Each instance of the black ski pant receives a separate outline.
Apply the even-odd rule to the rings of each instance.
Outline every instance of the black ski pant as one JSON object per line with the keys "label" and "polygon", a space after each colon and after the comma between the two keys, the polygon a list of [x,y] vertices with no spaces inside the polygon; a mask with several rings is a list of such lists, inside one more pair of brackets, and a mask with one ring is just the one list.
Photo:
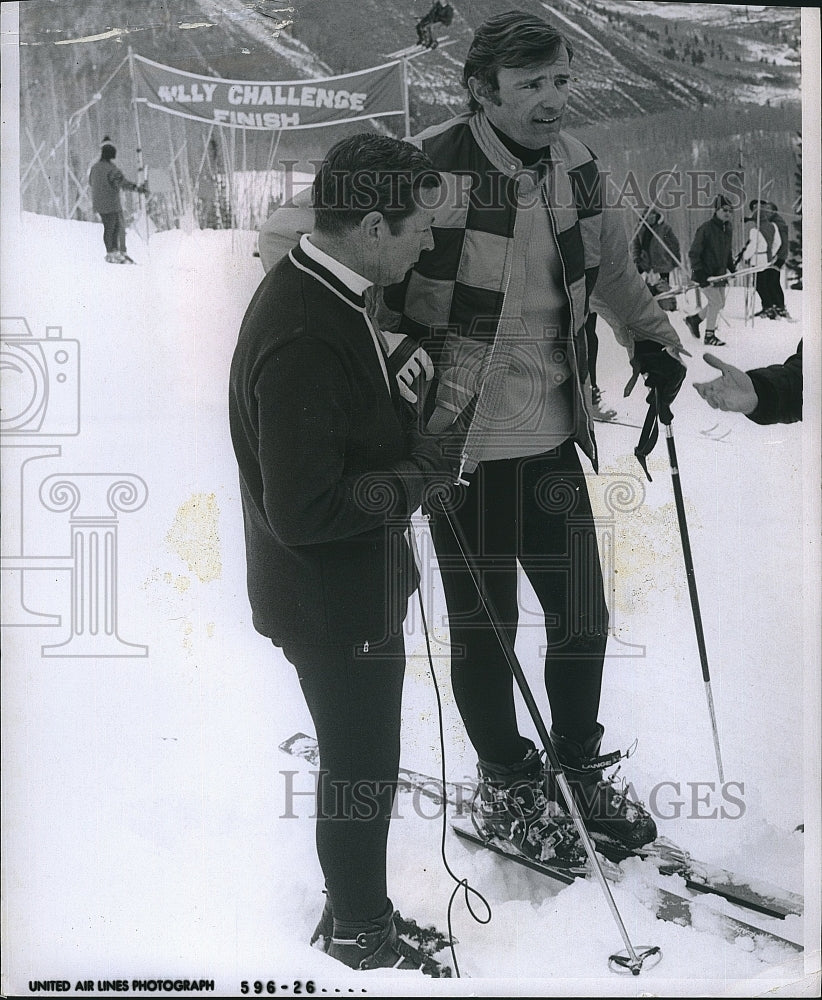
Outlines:
{"label": "black ski pant", "polygon": [[122,211],[117,212],[101,213],[100,214],[104,229],[103,235],[106,252],[110,254],[118,251],[125,252],[125,223]]}
{"label": "black ski pant", "polygon": [[784,293],[781,286],[780,271],[775,268],[769,267],[757,273],[756,278],[756,290],[760,298],[763,310],[774,307],[780,309],[784,309]]}
{"label": "black ski pant", "polygon": [[[596,730],[608,621],[594,522],[586,484],[574,443],[570,439],[553,451],[533,457],[482,462],[461,495],[448,506],[463,532],[501,626],[513,643],[518,628],[545,627],[547,638],[544,661],[544,677],[554,730],[572,740],[583,740]],[[434,501],[430,522],[447,603],[451,649],[451,674],[455,699],[474,748],[482,761],[511,764],[522,760],[531,745],[518,731],[513,690],[514,680],[486,610],[481,603],[447,519]],[[541,611],[521,608],[517,562],[535,590]]]}
{"label": "black ski pant", "polygon": [[352,644],[316,645],[284,644],[283,652],[297,670],[299,681],[315,726],[320,758],[320,771],[317,782],[316,837],[317,852],[336,919],[348,921],[370,921],[384,913],[388,904],[386,877],[386,846],[399,766],[401,701],[405,664],[404,642],[401,633],[381,642],[378,652],[365,652]]}
{"label": "black ski pant", "polygon": [[588,370],[592,387],[597,385],[597,374],[598,338],[596,331],[597,319],[599,315],[595,312],[590,312],[585,323],[585,328],[587,348],[587,358]]}

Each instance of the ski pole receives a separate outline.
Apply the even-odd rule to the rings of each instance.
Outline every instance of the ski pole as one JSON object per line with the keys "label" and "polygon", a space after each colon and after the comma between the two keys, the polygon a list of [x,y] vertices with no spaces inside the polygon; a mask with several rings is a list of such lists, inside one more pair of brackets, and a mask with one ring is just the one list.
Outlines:
{"label": "ski pole", "polygon": [[663,421],[670,465],[675,502],[692,611],[706,695],[712,728],[714,745],[720,782],[724,784],[724,774],[721,756],[717,724],[710,677],[708,661],[692,556],[673,432],[670,419],[667,423]]}
{"label": "ski pole", "polygon": [[609,956],[609,967],[614,971],[627,970],[638,976],[646,960],[655,956],[654,966],[661,960],[661,949],[657,946],[641,946],[638,950],[634,948],[605,877],[599,857],[575,800],[539,709],[511,641],[500,626],[496,609],[486,593],[461,527],[451,516],[441,495],[438,501],[451,529],[478,595],[493,628],[509,667],[516,681],[544,747],[556,780],[584,846],[593,871],[599,883],[626,947],[624,951]]}

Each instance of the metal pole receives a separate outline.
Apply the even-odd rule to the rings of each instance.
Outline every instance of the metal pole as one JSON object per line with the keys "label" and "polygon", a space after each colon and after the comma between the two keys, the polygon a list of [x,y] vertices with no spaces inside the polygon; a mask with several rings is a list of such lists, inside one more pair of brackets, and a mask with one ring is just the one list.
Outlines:
{"label": "metal pole", "polygon": [[717,725],[704,634],[686,518],[674,438],[671,423],[665,425],[666,442],[671,469],[672,481],[689,592],[705,689],[712,729],[714,745],[720,783],[724,783],[724,773],[721,756]]}
{"label": "metal pole", "polygon": [[[129,45],[128,52],[129,69],[132,91],[132,97],[131,101],[134,113],[135,131],[137,142],[138,178],[138,184],[141,185],[146,180],[142,150],[142,145],[138,110],[133,48]],[[138,193],[140,211],[145,217],[146,243],[148,247],[149,235],[148,217],[142,193]]]}
{"label": "metal pole", "polygon": [[411,133],[410,122],[409,86],[408,79],[408,62],[405,56],[402,60],[402,84],[404,112],[404,138],[409,138]]}
{"label": "metal pole", "polygon": [[500,625],[496,610],[486,593],[462,529],[451,516],[445,503],[440,496],[439,503],[452,531],[482,604],[491,623],[509,667],[516,681],[544,747],[555,778],[583,843],[593,871],[599,883],[626,947],[627,955],[624,959],[621,955],[611,956],[611,963],[627,969],[634,975],[639,975],[645,960],[661,953],[659,947],[643,948],[638,952],[633,946],[603,872],[595,847],[586,827],[550,738],[548,731],[510,639]]}

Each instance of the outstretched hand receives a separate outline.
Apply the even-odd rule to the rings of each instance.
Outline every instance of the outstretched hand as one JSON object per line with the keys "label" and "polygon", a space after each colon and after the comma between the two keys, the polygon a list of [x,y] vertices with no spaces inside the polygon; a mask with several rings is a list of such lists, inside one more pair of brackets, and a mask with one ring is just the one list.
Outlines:
{"label": "outstretched hand", "polygon": [[699,394],[712,408],[727,411],[739,412],[747,415],[755,410],[759,401],[752,381],[746,373],[711,354],[706,352],[704,359],[707,363],[721,372],[721,376],[709,382],[694,383],[694,387]]}

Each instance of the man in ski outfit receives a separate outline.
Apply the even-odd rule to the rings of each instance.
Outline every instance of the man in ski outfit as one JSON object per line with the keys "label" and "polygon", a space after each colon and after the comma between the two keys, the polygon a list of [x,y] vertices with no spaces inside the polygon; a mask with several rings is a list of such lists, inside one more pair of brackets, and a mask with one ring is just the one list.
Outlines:
{"label": "man in ski outfit", "polygon": [[120,190],[135,190],[144,194],[146,190],[145,185],[138,185],[126,178],[114,162],[116,150],[106,136],[101,147],[101,157],[91,168],[89,175],[93,210],[100,215],[104,228],[103,235],[107,262],[118,263],[133,263],[126,253],[125,232],[125,224],[120,195]]}
{"label": "man in ski outfit", "polygon": [[689,251],[692,278],[699,284],[706,301],[697,312],[686,317],[686,323],[697,340],[700,336],[700,322],[705,318],[706,326],[704,342],[707,346],[724,346],[725,342],[716,337],[716,326],[726,299],[726,281],[709,282],[708,279],[736,271],[732,251],[732,205],[728,198],[720,194],[715,197],[713,215],[697,229]]}
{"label": "man in ski outfit", "polygon": [[[598,718],[608,622],[593,516],[577,448],[597,466],[593,425],[587,404],[586,318],[592,306],[620,335],[634,365],[669,401],[676,395],[685,370],[677,359],[680,340],[630,261],[621,215],[603,204],[605,184],[592,151],[561,128],[570,86],[571,45],[541,18],[513,11],[492,17],[477,29],[462,73],[471,111],[422,133],[415,141],[440,170],[448,196],[436,214],[433,250],[423,256],[400,291],[388,290],[386,304],[402,314],[400,329],[429,347],[439,379],[428,429],[458,428],[463,441],[458,476],[465,485],[449,511],[466,537],[491,602],[513,642],[519,617],[518,562],[540,601],[548,640],[544,669],[552,722],[551,737],[588,825],[634,848],[655,839],[656,827],[647,811],[604,777],[603,768],[619,756],[599,757],[603,730]],[[581,859],[581,847],[555,785],[545,781],[541,754],[517,727],[512,675],[441,506],[430,504],[430,523],[447,601],[455,698],[479,760],[478,824],[490,835],[500,836],[531,857],[574,865]]]}
{"label": "man in ski outfit", "polygon": [[438,963],[401,941],[386,886],[386,846],[399,766],[401,700],[405,661],[402,626],[417,577],[405,530],[433,477],[446,478],[449,467],[436,440],[417,431],[412,412],[402,400],[372,315],[374,283],[398,282],[423,251],[432,246],[432,212],[419,206],[420,193],[440,183],[426,156],[410,144],[370,133],[341,140],[329,153],[314,182],[315,217],[312,231],[265,276],[245,315],[231,365],[229,403],[231,435],[239,468],[246,543],[249,595],[255,628],[281,648],[294,667],[315,725],[321,765],[318,787],[316,842],[329,900],[314,936],[331,956],[354,968],[421,968],[433,976],[443,973]]}
{"label": "man in ski outfit", "polygon": [[[424,346],[433,359],[437,376],[426,401],[425,418],[429,433],[447,432],[461,443],[456,474],[462,484],[448,511],[464,531],[502,626],[513,641],[518,623],[518,563],[526,573],[541,604],[548,639],[545,679],[552,718],[551,736],[588,825],[633,848],[655,839],[657,829],[649,813],[602,774],[620,755],[599,756],[603,730],[598,717],[608,618],[592,512],[577,447],[597,466],[596,447],[588,404],[585,321],[594,303],[626,347],[633,366],[670,403],[684,376],[679,338],[630,261],[621,215],[602,204],[605,183],[591,150],[560,129],[569,87],[571,45],[546,22],[517,11],[492,18],[477,30],[463,73],[472,110],[415,138],[444,179],[433,226],[434,244],[399,287],[385,289],[382,320]],[[460,712],[480,763],[475,815],[479,828],[532,858],[574,868],[585,859],[580,840],[535,746],[517,730],[512,677],[489,616],[481,605],[442,506],[435,502],[427,507],[448,609],[452,684]],[[279,211],[262,228],[259,251],[310,224],[292,204]]]}

